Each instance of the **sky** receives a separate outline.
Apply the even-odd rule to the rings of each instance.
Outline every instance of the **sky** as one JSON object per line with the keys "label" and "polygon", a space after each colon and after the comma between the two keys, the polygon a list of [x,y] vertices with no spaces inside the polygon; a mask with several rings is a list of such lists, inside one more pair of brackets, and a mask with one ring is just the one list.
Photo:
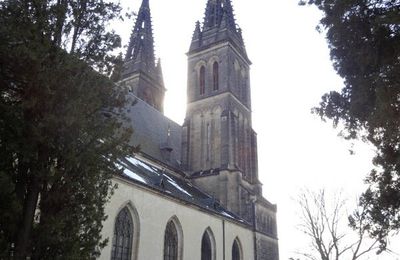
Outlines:
{"label": "sky", "polygon": [[[363,180],[372,167],[371,160],[375,151],[365,143],[356,143],[353,148],[350,142],[338,138],[338,133],[329,122],[323,122],[311,112],[312,107],[317,106],[323,94],[332,90],[341,90],[343,82],[333,69],[325,36],[315,29],[322,14],[313,7],[298,6],[298,0],[232,0],[237,23],[242,30],[247,52],[252,64],[250,74],[252,96],[253,128],[258,134],[259,177],[263,185],[264,196],[270,201],[278,205],[278,233],[281,260],[296,256],[295,251],[305,247],[303,235],[298,231],[299,213],[295,200],[301,190],[305,188],[316,190],[324,188],[330,192],[342,191],[349,200],[355,202],[357,197],[364,189]],[[165,115],[182,125],[186,108],[187,60],[186,56],[197,19],[202,21],[207,0],[150,0],[156,54],[161,60],[165,85],[167,89],[164,106]],[[133,19],[119,24],[116,29],[123,39],[123,44],[127,44],[134,24]],[[142,0],[120,0],[125,11],[137,11]],[[390,260],[400,259],[400,256],[377,256],[369,259]],[[393,248],[400,248],[400,239],[392,242]],[[355,155],[350,154],[349,149],[354,149]]]}

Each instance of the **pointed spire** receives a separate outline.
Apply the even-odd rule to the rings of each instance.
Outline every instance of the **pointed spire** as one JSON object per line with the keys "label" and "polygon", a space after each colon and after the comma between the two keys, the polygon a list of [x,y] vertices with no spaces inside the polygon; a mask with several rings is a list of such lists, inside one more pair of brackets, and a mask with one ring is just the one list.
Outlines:
{"label": "pointed spire", "polygon": [[149,4],[149,0],[142,0],[142,3],[137,15],[135,23],[127,50],[121,76],[125,86],[129,84],[132,94],[151,105],[162,113],[165,90],[160,61],[156,64],[155,62],[154,43],[151,16]]}
{"label": "pointed spire", "polygon": [[124,61],[133,61],[134,65],[140,63],[139,68],[147,72],[153,70],[155,65],[154,44],[152,29],[151,16],[149,5],[149,0],[143,0],[142,4],[137,15],[137,17],[134,28],[132,32],[130,42],[128,46],[127,53]]}
{"label": "pointed spire", "polygon": [[223,12],[224,17],[223,17],[225,21],[227,27],[230,29],[236,30],[236,22],[234,17],[233,8],[231,2],[231,0],[225,0]]}
{"label": "pointed spire", "polygon": [[150,8],[149,7],[149,0],[143,0],[142,3],[142,7]]}
{"label": "pointed spire", "polygon": [[228,41],[232,43],[242,52],[244,57],[248,59],[240,29],[236,24],[233,8],[231,0],[208,0],[207,2],[203,24],[202,29],[199,23],[196,23],[196,27],[194,31],[191,44],[189,49],[189,53],[203,49],[216,43],[219,43],[224,41]]}
{"label": "pointed spire", "polygon": [[236,24],[234,16],[232,7],[231,0],[208,0],[204,20],[204,29],[210,29],[221,26],[222,22],[223,26],[229,29],[234,30],[236,29]]}

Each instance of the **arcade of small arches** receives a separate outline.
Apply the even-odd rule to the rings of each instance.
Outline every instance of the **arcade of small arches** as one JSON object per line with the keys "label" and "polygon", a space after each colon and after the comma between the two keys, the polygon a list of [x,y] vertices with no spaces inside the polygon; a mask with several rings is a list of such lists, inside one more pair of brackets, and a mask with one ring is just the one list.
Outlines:
{"label": "arcade of small arches", "polygon": [[[125,206],[119,212],[115,220],[113,237],[112,239],[111,260],[131,260],[136,259],[137,254],[139,237],[138,235],[140,227],[137,214],[131,210],[131,207]],[[164,236],[163,259],[166,260],[183,260],[183,231],[178,219],[175,215],[168,222],[165,228]],[[201,241],[201,260],[216,260],[216,252],[215,239],[212,230],[208,227],[204,232]],[[239,239],[236,237],[232,245],[231,253],[232,260],[243,260],[241,247]]]}

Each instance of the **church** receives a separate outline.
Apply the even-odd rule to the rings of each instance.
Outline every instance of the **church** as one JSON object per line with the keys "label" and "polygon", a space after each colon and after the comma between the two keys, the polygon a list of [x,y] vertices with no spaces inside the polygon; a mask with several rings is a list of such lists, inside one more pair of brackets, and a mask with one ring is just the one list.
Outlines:
{"label": "church", "polygon": [[187,109],[184,124],[180,125],[163,115],[163,103],[165,90],[160,60],[156,61],[149,0],[143,0],[132,32],[118,86],[126,89],[134,104],[128,108],[129,123],[133,129],[131,145],[139,145],[141,151],[121,161],[123,174],[112,178],[117,187],[105,209],[108,219],[103,223],[102,238],[109,238],[109,244],[101,250],[100,260],[279,260],[279,255],[276,219],[277,207],[262,196],[262,185],[258,177],[257,134],[252,128],[250,76],[249,71],[251,62],[246,52],[241,30],[236,23],[231,0],[207,0],[204,21],[196,23],[187,55],[188,59]]}

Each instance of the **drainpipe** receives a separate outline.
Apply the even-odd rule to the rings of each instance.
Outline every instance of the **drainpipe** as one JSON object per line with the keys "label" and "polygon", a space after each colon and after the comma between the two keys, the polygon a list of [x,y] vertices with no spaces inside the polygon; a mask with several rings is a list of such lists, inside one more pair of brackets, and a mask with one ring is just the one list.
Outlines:
{"label": "drainpipe", "polygon": [[253,214],[253,231],[254,249],[254,259],[256,260],[258,259],[257,252],[257,247],[256,230],[256,209],[255,204],[256,198],[255,196],[251,198]]}
{"label": "drainpipe", "polygon": [[225,260],[225,221],[223,218],[222,222],[223,234],[223,260]]}

